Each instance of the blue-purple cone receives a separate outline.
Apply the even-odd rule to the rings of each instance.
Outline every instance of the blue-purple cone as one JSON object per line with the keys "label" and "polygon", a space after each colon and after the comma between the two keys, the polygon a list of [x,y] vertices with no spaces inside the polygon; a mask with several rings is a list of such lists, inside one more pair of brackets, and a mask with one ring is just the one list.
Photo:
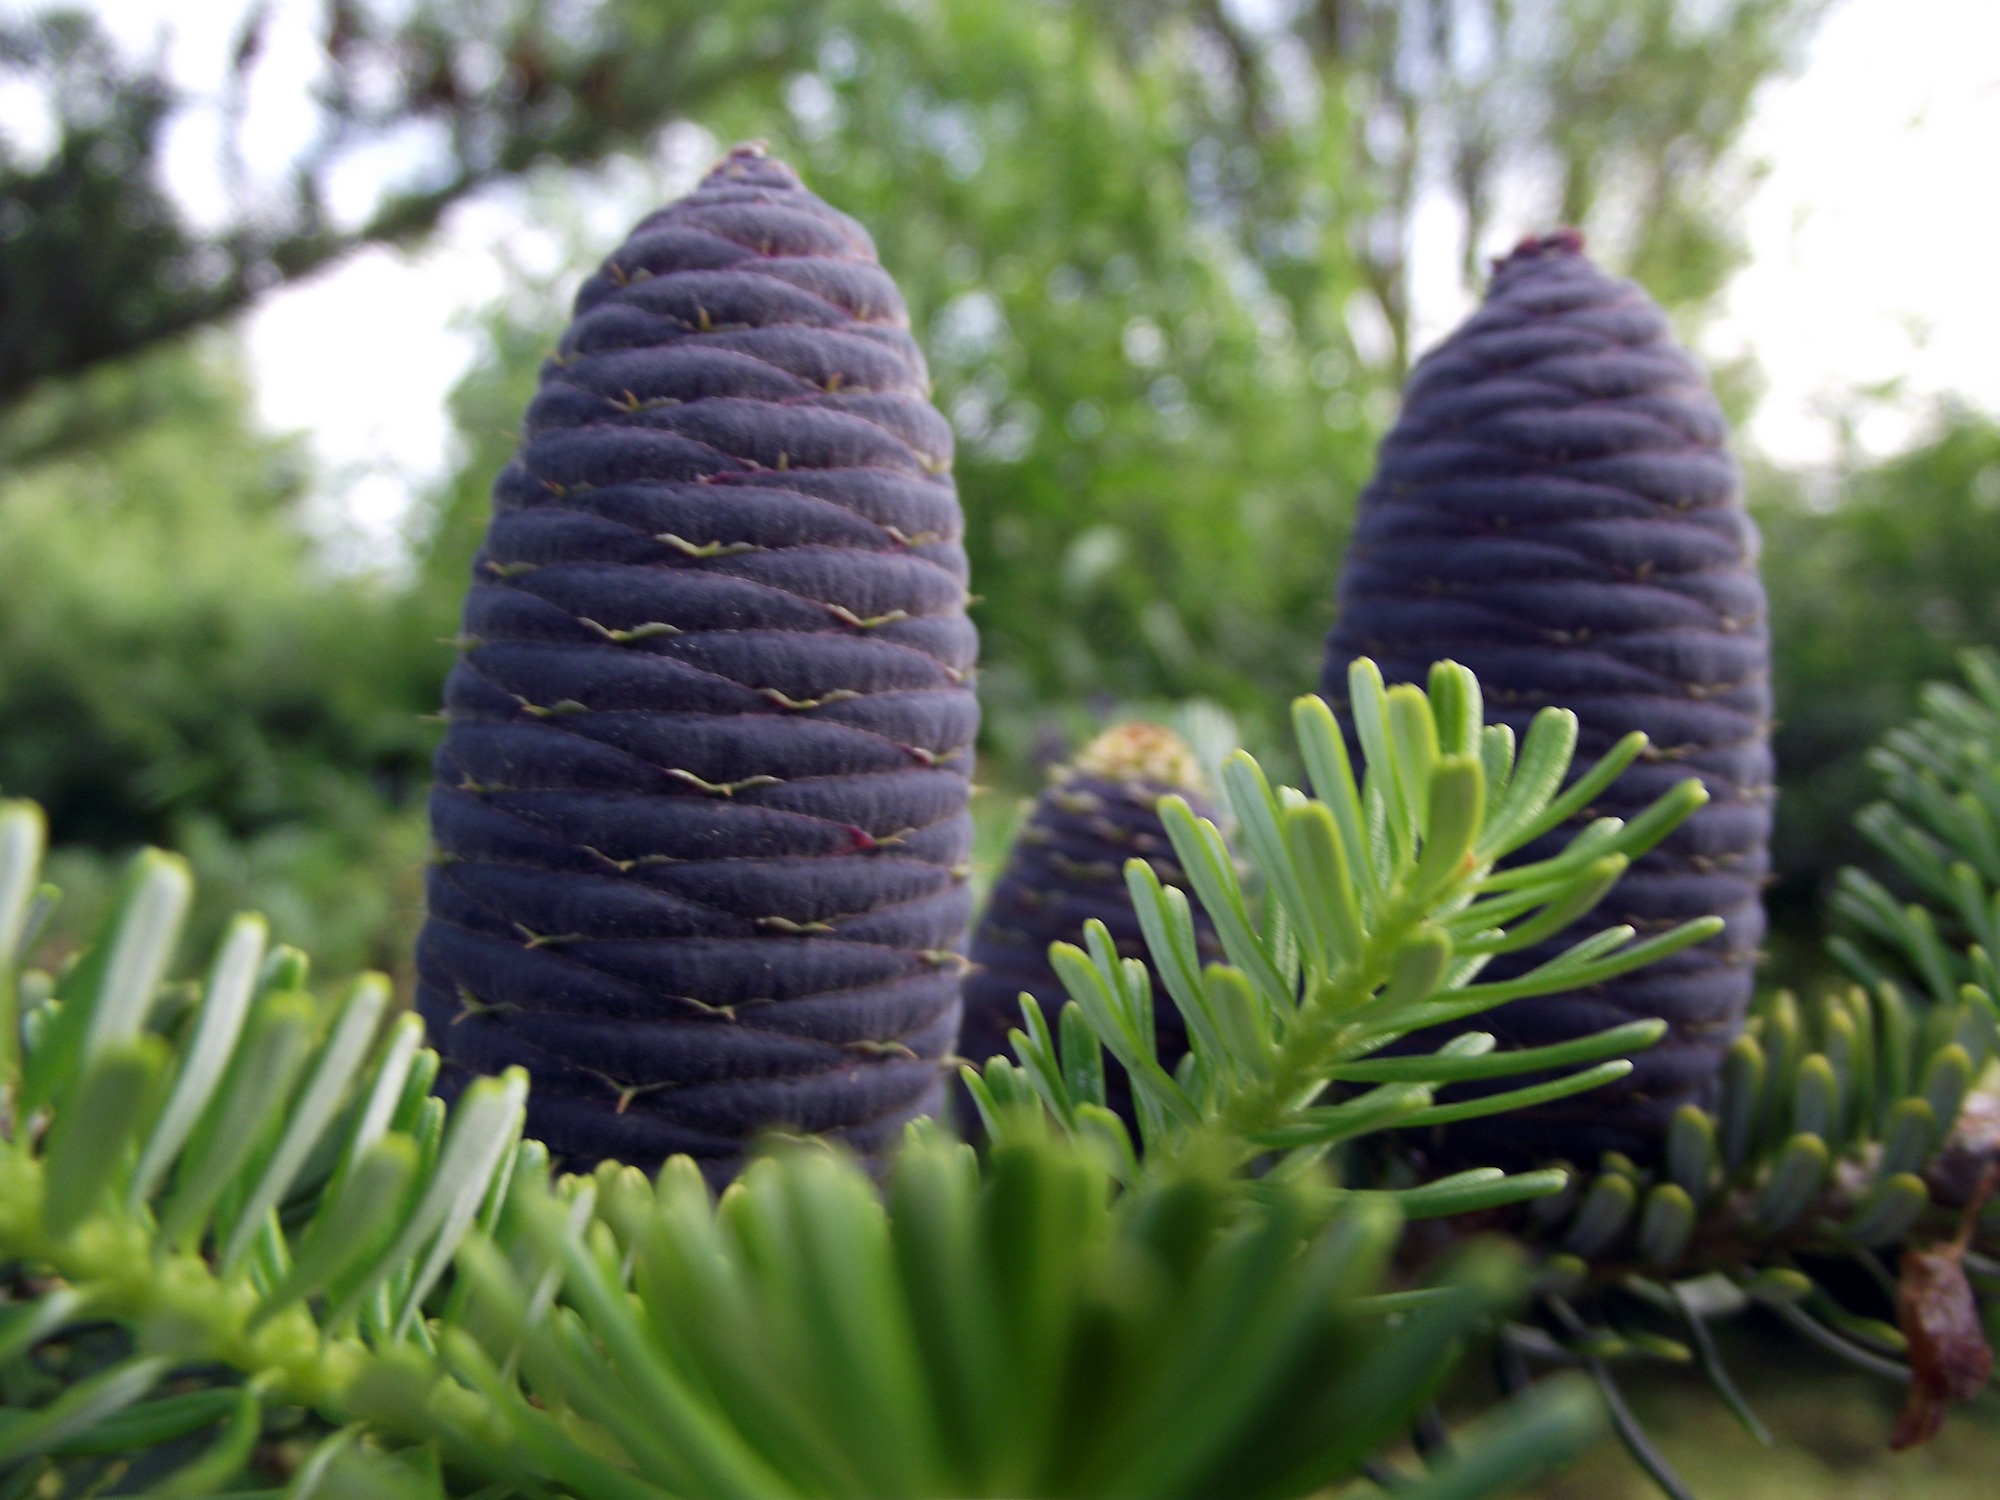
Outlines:
{"label": "blue-purple cone", "polygon": [[464,612],[464,651],[446,686],[447,733],[437,756],[428,922],[418,945],[419,1004],[454,1081],[520,1063],[532,1074],[529,1129],[572,1167],[608,1157],[646,1166],[685,1152],[721,1181],[767,1128],[837,1137],[869,1156],[893,1144],[906,1120],[938,1108],[956,1032],[968,898],[968,771],[979,712],[969,681],[976,654],[948,426],[929,403],[927,373],[899,296],[862,227],[809,194],[785,165],[746,147],[724,159],[694,193],[647,218],[580,291],[572,321],[527,413],[524,446],[494,485],[494,512]]}
{"label": "blue-purple cone", "polygon": [[1762,935],[1773,791],[1765,596],[1724,419],[1697,365],[1673,340],[1664,316],[1639,288],[1598,271],[1573,232],[1527,241],[1498,264],[1483,308],[1418,365],[1366,491],[1340,582],[1338,622],[1329,640],[1322,692],[1340,709],[1349,660],[1370,655],[1390,681],[1422,682],[1433,660],[1455,658],[1480,675],[1491,717],[1522,732],[1540,707],[1571,708],[1580,719],[1579,771],[1631,729],[1645,730],[1653,746],[1584,816],[1631,816],[1679,780],[1699,775],[1713,800],[1629,872],[1600,907],[1559,941],[1494,964],[1487,977],[1519,972],[1590,932],[1628,922],[1644,937],[1706,913],[1726,919],[1719,937],[1666,962],[1595,988],[1523,1001],[1471,1023],[1519,1046],[1554,1042],[1641,1017],[1664,1017],[1672,1028],[1625,1083],[1459,1129],[1449,1144],[1455,1154],[1592,1158],[1604,1148],[1652,1155],[1675,1108],[1704,1094],[1744,1016]]}
{"label": "blue-purple cone", "polygon": [[[959,1051],[966,1060],[982,1065],[992,1056],[1013,1056],[1007,1032],[1021,1026],[1020,996],[1025,992],[1037,1001],[1052,1028],[1069,996],[1047,957],[1051,943],[1084,944],[1084,924],[1094,918],[1103,922],[1122,956],[1151,961],[1125,882],[1124,866],[1132,857],[1145,860],[1164,884],[1189,889],[1156,808],[1163,796],[1182,795],[1198,816],[1213,818],[1214,811],[1195,783],[1192,754],[1166,730],[1130,724],[1106,734],[1076,764],[1058,770],[1026,816],[972,938]],[[1153,985],[1155,1032],[1160,1060],[1170,1072],[1188,1050],[1187,1026],[1156,976]],[[1198,949],[1204,961],[1222,961],[1223,955],[1206,912],[1190,897]],[[1132,1123],[1129,1087],[1118,1063],[1107,1058],[1109,1103]],[[1119,764],[1138,741],[1137,762]]]}

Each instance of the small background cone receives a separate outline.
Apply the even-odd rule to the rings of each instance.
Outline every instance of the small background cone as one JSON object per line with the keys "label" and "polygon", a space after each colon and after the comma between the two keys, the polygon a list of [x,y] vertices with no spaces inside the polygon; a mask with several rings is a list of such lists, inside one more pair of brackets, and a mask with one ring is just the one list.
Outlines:
{"label": "small background cone", "polygon": [[[1085,921],[1102,920],[1123,956],[1148,961],[1147,949],[1124,882],[1124,863],[1134,857],[1146,860],[1164,883],[1188,888],[1156,809],[1161,797],[1178,793],[1203,817],[1213,817],[1194,752],[1169,729],[1131,722],[1103,732],[1071,763],[1056,770],[1021,827],[971,943],[972,970],[966,977],[960,1055],[979,1065],[996,1055],[1013,1056],[1006,1034],[1021,1025],[1020,995],[1032,994],[1053,1027],[1068,995],[1048,960],[1049,945],[1059,941],[1082,945]],[[1155,1028],[1161,1062],[1170,1072],[1188,1050],[1186,1026],[1156,975],[1154,986]],[[1110,1104],[1132,1124],[1129,1086],[1117,1061],[1106,1058]],[[1203,910],[1190,896],[1198,946],[1204,962],[1222,960],[1220,945]],[[960,1099],[960,1125],[971,1130],[978,1123],[968,1100]]]}

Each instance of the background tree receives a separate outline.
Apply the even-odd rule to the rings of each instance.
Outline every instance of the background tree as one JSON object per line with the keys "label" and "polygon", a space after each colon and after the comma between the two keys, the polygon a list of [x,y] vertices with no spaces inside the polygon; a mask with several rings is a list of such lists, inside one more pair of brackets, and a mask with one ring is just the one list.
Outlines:
{"label": "background tree", "polygon": [[302,445],[254,430],[240,373],[224,348],[165,344],[144,356],[47,386],[0,417],[0,701],[11,718],[0,744],[0,788],[36,790],[70,846],[59,863],[74,897],[90,908],[102,894],[110,869],[84,852],[148,840],[184,846],[216,890],[204,908],[200,937],[255,895],[289,934],[325,944],[326,961],[343,968],[400,963],[417,897],[410,871],[424,849],[414,798],[428,776],[428,728],[419,717],[435,706],[434,636],[416,600],[374,578],[336,575],[322,566],[296,515],[309,470]]}
{"label": "background tree", "polygon": [[[312,273],[369,243],[417,241],[466,195],[548,160],[584,164],[639,144],[664,121],[702,111],[721,96],[769,85],[798,53],[793,7],[761,0],[715,6],[695,0],[618,0],[564,9],[533,0],[430,0],[394,7],[357,0],[318,0],[317,38],[324,65],[314,98],[319,127],[278,183],[254,183],[242,166],[242,102],[262,57],[273,5],[250,4],[232,43],[224,98],[223,166],[232,201],[226,223],[204,229],[160,185],[166,126],[177,112],[201,102],[180,97],[160,61],[122,57],[89,13],[67,8],[0,28],[0,76],[26,81],[39,93],[54,130],[54,146],[38,159],[0,140],[0,285],[8,289],[0,326],[0,401],[16,398],[42,377],[68,375],[229,317],[275,286]],[[390,182],[358,216],[341,215],[329,202],[332,175],[366,151],[414,139],[427,142],[405,180]]]}
{"label": "background tree", "polygon": [[1778,649],[1776,750],[1783,780],[1773,864],[1780,877],[1771,894],[1780,982],[1799,982],[1814,974],[1814,950],[1801,943],[1834,869],[1872,853],[1850,824],[1852,811],[1878,795],[1868,749],[1888,729],[1914,712],[1923,683],[1949,677],[1955,654],[1967,646],[2000,644],[2000,604],[1991,584],[2000,566],[2000,423],[1949,404],[1937,413],[1928,433],[1908,451],[1879,461],[1852,455],[1822,480],[1768,469],[1753,474],[1753,506],[1765,533],[1767,554],[1783,563],[1769,569],[1773,637]]}

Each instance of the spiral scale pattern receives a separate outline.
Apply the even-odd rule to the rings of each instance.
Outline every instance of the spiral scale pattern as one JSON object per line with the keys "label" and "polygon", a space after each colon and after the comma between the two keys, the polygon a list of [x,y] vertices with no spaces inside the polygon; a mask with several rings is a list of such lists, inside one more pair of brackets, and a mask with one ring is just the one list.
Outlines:
{"label": "spiral scale pattern", "polygon": [[420,949],[418,1002],[455,1080],[519,1063],[533,1075],[529,1129],[572,1167],[611,1157],[642,1165],[687,1152],[723,1181],[765,1129],[836,1136],[867,1156],[892,1143],[906,1120],[938,1107],[956,1031],[968,904],[968,772],[978,713],[950,429],[928,401],[928,376],[899,295],[862,227],[806,192],[790,169],[754,148],[738,148],[692,194],[644,220],[577,295],[574,318],[527,412],[524,445],[494,485],[494,515],[473,572],[431,807],[437,855]]}
{"label": "spiral scale pattern", "polygon": [[1520,972],[1593,930],[1628,922],[1643,936],[1711,912],[1725,917],[1726,931],[1695,950],[1594,989],[1518,1002],[1476,1023],[1521,1046],[1553,1042],[1644,1016],[1667,1018],[1671,1035],[1641,1055],[1627,1084],[1467,1128],[1484,1153],[1514,1147],[1531,1154],[1652,1153],[1674,1108],[1705,1090],[1743,1019],[1761,939],[1773,792],[1765,596],[1724,419],[1694,361],[1674,343],[1664,316],[1638,287],[1606,276],[1584,256],[1580,236],[1567,232],[1528,241],[1497,265],[1485,304],[1417,367],[1360,509],[1339,589],[1339,620],[1329,640],[1322,691],[1339,708],[1349,660],[1371,655],[1389,680],[1421,682],[1431,661],[1452,657],[1478,672],[1493,717],[1523,734],[1535,710],[1554,704],[1580,718],[1579,769],[1633,728],[1649,734],[1653,748],[1584,815],[1631,816],[1680,779],[1699,775],[1713,799],[1661,847],[1638,862],[1594,914],[1555,942],[1491,966],[1488,976]]}
{"label": "spiral scale pattern", "polygon": [[[1133,857],[1145,860],[1163,883],[1188,889],[1156,807],[1164,796],[1180,794],[1198,816],[1213,818],[1191,751],[1170,730],[1130,723],[1107,731],[1070,765],[1058,769],[1025,818],[972,939],[972,968],[965,981],[961,1055],[978,1065],[995,1055],[1012,1056],[1006,1034],[1021,1025],[1020,995],[1030,994],[1053,1026],[1068,994],[1047,958],[1054,942],[1083,945],[1085,922],[1102,920],[1121,955],[1150,963],[1144,937],[1124,883],[1124,864]],[[1154,1018],[1159,1057],[1170,1072],[1189,1049],[1185,1022],[1155,975]],[[1190,896],[1198,949],[1204,962],[1222,960],[1221,946],[1200,903]],[[1106,1058],[1110,1104],[1131,1122],[1129,1087],[1117,1062]]]}

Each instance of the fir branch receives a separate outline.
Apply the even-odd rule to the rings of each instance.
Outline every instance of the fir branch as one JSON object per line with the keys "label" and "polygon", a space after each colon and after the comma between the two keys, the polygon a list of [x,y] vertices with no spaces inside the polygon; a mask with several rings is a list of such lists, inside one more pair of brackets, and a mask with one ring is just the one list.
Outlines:
{"label": "fir branch", "polygon": [[[1058,943],[1050,955],[1072,998],[1059,1048],[1024,997],[1025,1030],[1010,1033],[1017,1057],[964,1075],[989,1129],[1000,1139],[1027,1126],[1016,1106],[1030,1100],[1072,1134],[1103,1125],[1066,1087],[1073,1034],[1114,1055],[1131,1079],[1141,1140],[1133,1171],[1178,1173],[1194,1162],[1228,1173],[1275,1149],[1270,1175],[1285,1180],[1313,1168],[1334,1145],[1392,1128],[1493,1114],[1600,1085],[1630,1070],[1619,1054],[1658,1040],[1659,1024],[1624,1027],[1556,1049],[1493,1053],[1491,1036],[1472,1032],[1433,1055],[1374,1060],[1384,1047],[1425,1026],[1478,1014],[1511,999],[1592,985],[1703,941],[1718,928],[1714,919],[1692,921],[1640,942],[1629,928],[1611,928],[1507,985],[1473,982],[1490,955],[1565,927],[1587,913],[1627,867],[1706,800],[1697,780],[1673,787],[1634,820],[1599,819],[1555,856],[1498,870],[1500,863],[1572,815],[1641,753],[1644,736],[1630,736],[1562,793],[1576,739],[1574,716],[1545,709],[1520,748],[1485,725],[1477,679],[1452,662],[1433,667],[1428,688],[1386,687],[1365,658],[1351,668],[1348,691],[1365,760],[1358,776],[1330,708],[1315,697],[1293,707],[1299,747],[1318,796],[1270,785],[1254,759],[1239,751],[1224,766],[1222,785],[1265,898],[1256,910],[1218,828],[1171,796],[1159,808],[1190,892],[1166,888],[1146,861],[1129,861],[1126,881],[1153,963],[1120,957],[1102,924],[1087,924],[1085,949]],[[1494,1172],[1459,1182],[1453,1202],[1461,1213],[1560,1188],[1561,1175],[1510,1180]],[[1188,1027],[1189,1059],[1169,1075],[1154,1050],[1154,971]],[[1440,1103],[1435,1092],[1455,1083],[1587,1062],[1596,1066],[1515,1090]],[[1210,917],[1229,962],[1199,966],[1192,901]],[[1384,1081],[1358,1096],[1327,1095],[1338,1079]]]}

